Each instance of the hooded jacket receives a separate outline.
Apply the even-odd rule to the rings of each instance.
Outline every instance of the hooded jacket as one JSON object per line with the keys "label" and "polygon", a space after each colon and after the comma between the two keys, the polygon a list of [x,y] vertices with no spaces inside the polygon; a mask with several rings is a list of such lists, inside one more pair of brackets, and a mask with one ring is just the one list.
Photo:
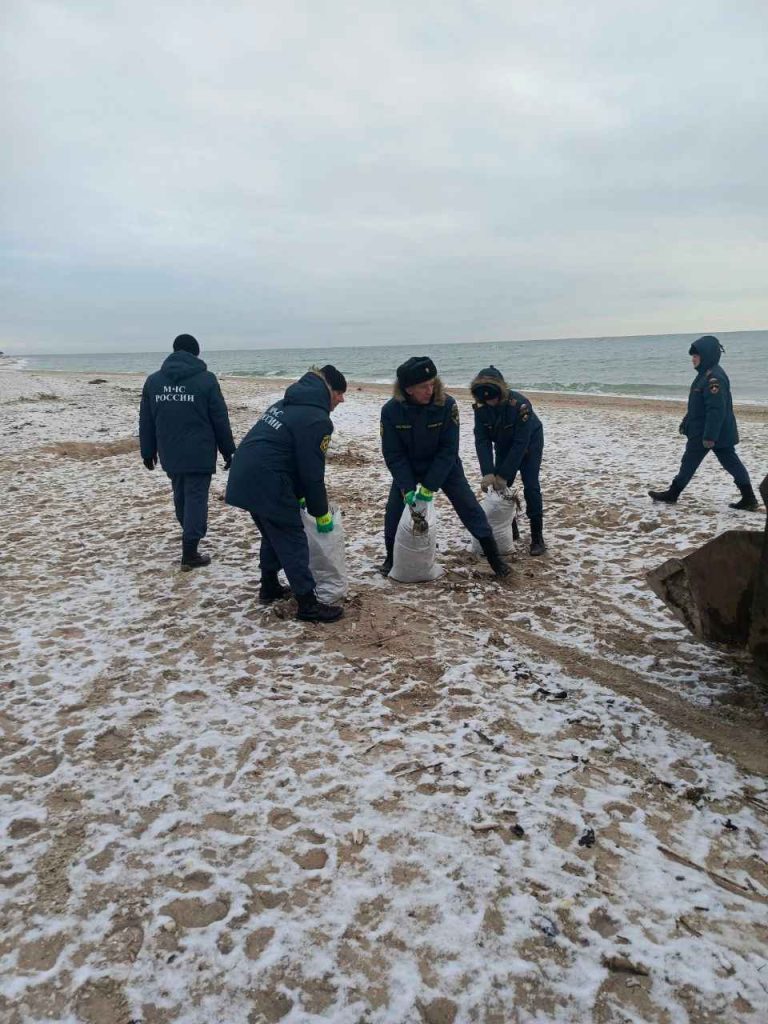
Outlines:
{"label": "hooded jacket", "polygon": [[395,484],[402,492],[413,491],[419,483],[431,491],[438,491],[458,460],[459,438],[459,411],[455,400],[445,392],[442,382],[437,376],[432,400],[426,406],[411,402],[398,383],[394,384],[393,397],[382,407],[380,426],[382,453]]}
{"label": "hooded jacket", "polygon": [[217,447],[225,459],[231,456],[235,448],[226,405],[217,378],[208,370],[204,361],[186,351],[177,351],[166,357],[160,370],[148,376],[143,388],[139,416],[140,445],[142,458],[151,459],[158,455],[162,468],[170,475],[190,473],[215,474]]}
{"label": "hooded jacket", "polygon": [[330,419],[331,397],[330,388],[319,371],[311,370],[286,390],[283,398],[269,407],[248,433],[238,447],[231,466],[226,493],[226,502],[273,522],[294,525],[301,524],[299,498],[305,498],[308,512],[313,516],[324,516],[328,511],[328,501],[324,481],[326,454],[334,428]]}
{"label": "hooded jacket", "polygon": [[475,445],[482,475],[495,474],[511,482],[518,471],[527,451],[533,446],[543,444],[543,430],[541,422],[533,410],[530,402],[526,396],[509,388],[501,372],[492,365],[479,372],[470,385],[471,389],[482,384],[493,384],[501,391],[501,399],[495,407],[479,401],[473,403]]}
{"label": "hooded jacket", "polygon": [[710,335],[697,340],[692,347],[701,357],[696,377],[690,388],[687,413],[681,425],[681,430],[691,442],[714,441],[714,448],[732,447],[739,442],[739,436],[732,401],[729,378],[723,368],[719,364],[722,350],[719,341]]}

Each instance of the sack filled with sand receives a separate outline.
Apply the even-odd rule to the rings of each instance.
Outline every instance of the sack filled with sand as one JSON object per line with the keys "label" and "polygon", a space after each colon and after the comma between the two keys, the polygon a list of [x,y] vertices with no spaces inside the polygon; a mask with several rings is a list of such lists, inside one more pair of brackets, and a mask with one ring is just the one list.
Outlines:
{"label": "sack filled with sand", "polygon": [[402,583],[411,583],[435,580],[444,573],[443,567],[436,562],[437,546],[437,513],[434,506],[434,502],[430,502],[423,513],[414,513],[409,505],[405,506],[398,525],[393,552],[393,567],[389,574],[389,578]]}
{"label": "sack filled with sand", "polygon": [[[484,511],[490,525],[500,553],[504,554],[512,552],[514,548],[516,519],[520,506],[520,502],[517,492],[507,489],[502,495],[491,489],[483,498],[480,504]],[[472,553],[479,555],[483,554],[482,548],[476,538],[472,537]]]}
{"label": "sack filled with sand", "polygon": [[318,600],[329,605],[341,603],[348,594],[349,583],[346,559],[345,534],[341,512],[338,508],[331,508],[334,526],[333,530],[327,533],[318,532],[315,519],[303,508],[301,512],[302,520],[307,538],[309,551],[309,568],[315,580]]}

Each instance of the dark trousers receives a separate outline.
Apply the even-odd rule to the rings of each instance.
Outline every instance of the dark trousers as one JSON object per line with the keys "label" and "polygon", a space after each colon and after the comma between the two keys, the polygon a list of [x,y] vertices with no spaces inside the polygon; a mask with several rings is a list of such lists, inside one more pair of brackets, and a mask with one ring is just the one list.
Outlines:
{"label": "dark trousers", "polygon": [[306,533],[299,517],[296,524],[278,523],[251,513],[253,519],[261,534],[261,540],[259,564],[262,574],[277,572],[282,568],[285,572],[293,594],[302,595],[314,591],[315,581],[309,568],[309,553]]}
{"label": "dark trousers", "polygon": [[[492,532],[487,519],[465,476],[461,460],[457,459],[456,463],[442,484],[441,489],[451,503],[463,525],[478,540],[492,536]],[[404,498],[398,486],[393,482],[386,505],[384,533],[386,547],[393,546],[398,525],[404,506]]]}
{"label": "dark trousers", "polygon": [[682,459],[679,472],[672,482],[672,488],[680,492],[687,486],[701,463],[707,455],[711,451],[739,488],[750,485],[750,478],[747,470],[739,458],[733,446],[721,448],[706,449],[700,439],[688,439]]}
{"label": "dark trousers", "polygon": [[[524,456],[520,466],[519,471],[522,482],[527,517],[530,519],[543,514],[543,503],[539,479],[540,470],[543,454],[543,430],[537,432]],[[509,481],[510,487],[514,482],[514,477]]]}
{"label": "dark trousers", "polygon": [[171,479],[176,517],[182,529],[183,541],[198,541],[205,537],[207,530],[208,496],[212,474],[191,473],[171,475]]}

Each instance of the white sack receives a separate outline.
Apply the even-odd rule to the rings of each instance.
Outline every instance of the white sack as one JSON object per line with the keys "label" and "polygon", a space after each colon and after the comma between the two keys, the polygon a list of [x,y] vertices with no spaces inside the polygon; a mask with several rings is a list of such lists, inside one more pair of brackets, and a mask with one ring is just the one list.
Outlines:
{"label": "white sack", "polygon": [[348,594],[349,585],[346,559],[345,536],[341,511],[337,508],[330,508],[333,517],[334,529],[326,534],[318,532],[315,519],[305,509],[301,510],[302,521],[307,538],[309,551],[309,568],[315,580],[318,600],[326,604],[340,604]]}
{"label": "white sack", "polygon": [[[491,490],[485,495],[480,503],[490,525],[500,553],[504,554],[512,552],[514,548],[513,524],[519,508],[519,500],[516,493],[508,489],[503,496],[498,494],[495,490]],[[472,537],[472,553],[482,555],[482,549],[476,538]]]}
{"label": "white sack", "polygon": [[393,555],[393,567],[389,574],[389,578],[401,583],[409,583],[435,580],[444,573],[443,567],[436,562],[437,514],[432,501],[426,504],[425,516],[427,525],[427,532],[419,533],[414,531],[414,522],[409,505],[405,505],[396,533]]}

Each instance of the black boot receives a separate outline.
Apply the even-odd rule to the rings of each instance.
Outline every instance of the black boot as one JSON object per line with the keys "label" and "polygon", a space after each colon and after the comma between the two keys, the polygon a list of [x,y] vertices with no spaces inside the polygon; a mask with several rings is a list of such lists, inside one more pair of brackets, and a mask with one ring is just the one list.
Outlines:
{"label": "black boot", "polygon": [[492,536],[477,539],[495,575],[499,577],[505,577],[509,575],[511,570],[509,566],[501,557],[495,538]]}
{"label": "black boot", "polygon": [[196,568],[208,566],[211,561],[211,557],[206,554],[202,554],[198,552],[198,540],[192,541],[183,541],[182,546],[183,550],[181,562],[181,571],[189,571]]}
{"label": "black boot", "polygon": [[652,490],[648,491],[649,496],[655,501],[670,504],[674,504],[676,503],[681,492],[672,484],[667,491],[658,491]]}
{"label": "black boot", "polygon": [[543,515],[532,516],[530,520],[531,537],[530,554],[533,556],[539,556],[544,554],[547,550],[543,536]]}
{"label": "black boot", "polygon": [[386,577],[392,569],[393,565],[393,550],[394,546],[393,543],[385,544],[386,556],[383,562],[377,567],[379,572]]}
{"label": "black boot", "polygon": [[736,510],[757,511],[759,508],[759,504],[751,484],[739,485],[739,490],[741,494],[741,498],[739,502],[730,503],[729,507]]}
{"label": "black boot", "polygon": [[296,618],[301,621],[327,623],[334,622],[343,616],[343,608],[339,606],[327,605],[317,600],[316,593],[312,592],[297,596],[298,609]]}
{"label": "black boot", "polygon": [[271,572],[262,572],[259,593],[259,601],[263,604],[269,604],[275,601],[285,599],[291,596],[291,592],[289,588],[280,584],[278,580],[278,574],[275,570]]}

